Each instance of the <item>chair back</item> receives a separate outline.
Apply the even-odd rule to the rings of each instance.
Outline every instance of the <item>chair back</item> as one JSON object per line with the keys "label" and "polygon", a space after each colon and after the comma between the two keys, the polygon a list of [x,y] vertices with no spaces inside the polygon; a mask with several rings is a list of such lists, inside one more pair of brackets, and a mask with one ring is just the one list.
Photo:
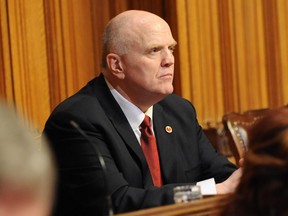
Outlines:
{"label": "chair back", "polygon": [[224,115],[222,120],[225,129],[228,133],[228,136],[232,137],[231,138],[229,143],[232,153],[235,158],[237,165],[238,163],[240,158],[242,158],[247,150],[249,145],[249,131],[256,122],[258,120],[262,118],[270,112],[272,111],[272,109],[266,108],[265,109],[261,109],[249,110],[245,112],[241,113],[232,112]]}

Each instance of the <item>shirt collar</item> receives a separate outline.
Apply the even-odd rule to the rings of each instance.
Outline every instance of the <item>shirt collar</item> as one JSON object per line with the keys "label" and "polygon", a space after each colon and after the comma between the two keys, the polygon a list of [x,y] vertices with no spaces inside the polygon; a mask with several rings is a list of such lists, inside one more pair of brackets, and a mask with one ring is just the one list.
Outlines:
{"label": "shirt collar", "polygon": [[149,107],[147,111],[144,113],[136,106],[121,95],[109,82],[105,77],[105,80],[112,94],[124,113],[129,123],[133,130],[135,130],[139,129],[139,125],[141,124],[144,119],[145,115],[148,115],[151,119],[151,123],[153,127],[153,119],[152,121],[153,113],[153,106]]}

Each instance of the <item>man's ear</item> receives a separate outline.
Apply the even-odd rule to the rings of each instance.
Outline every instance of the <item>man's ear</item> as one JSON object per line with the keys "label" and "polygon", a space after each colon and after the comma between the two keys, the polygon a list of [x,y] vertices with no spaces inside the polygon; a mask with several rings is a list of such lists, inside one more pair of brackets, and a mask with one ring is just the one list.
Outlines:
{"label": "man's ear", "polygon": [[123,65],[121,59],[122,58],[118,55],[113,53],[109,53],[106,57],[107,65],[111,73],[115,76],[120,79],[124,79],[125,76],[124,71]]}

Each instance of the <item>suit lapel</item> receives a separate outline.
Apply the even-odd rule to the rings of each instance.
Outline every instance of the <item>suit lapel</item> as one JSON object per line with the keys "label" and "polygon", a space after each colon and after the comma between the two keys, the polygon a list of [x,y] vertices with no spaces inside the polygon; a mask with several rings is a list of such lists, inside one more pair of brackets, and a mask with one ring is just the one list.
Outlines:
{"label": "suit lapel", "polygon": [[144,187],[149,187],[152,183],[153,185],[151,176],[149,172],[148,164],[146,162],[145,157],[132,129],[121,108],[114,98],[109,89],[104,79],[103,75],[99,75],[101,76],[94,81],[98,84],[95,84],[92,89],[95,89],[94,93],[98,99],[105,112],[124,142],[127,146],[127,147],[131,149],[139,160],[142,171],[143,177]]}
{"label": "suit lapel", "polygon": [[170,182],[172,181],[176,183],[177,175],[175,175],[176,163],[177,156],[176,154],[175,143],[173,143],[174,132],[173,129],[173,123],[170,119],[169,116],[162,107],[158,104],[156,104],[155,106],[154,104],[153,117],[153,127],[155,134],[157,142],[159,155],[160,159],[160,164],[162,172],[163,183],[167,183],[168,177]]}
{"label": "suit lapel", "polygon": [[146,161],[145,157],[139,143],[135,136],[135,135],[128,122],[125,117],[125,121],[120,118],[112,118],[111,120],[119,134],[127,145],[135,154],[138,158],[139,159],[143,177],[143,183],[144,188],[147,188],[154,184],[153,183],[151,175],[149,171],[148,165]]}

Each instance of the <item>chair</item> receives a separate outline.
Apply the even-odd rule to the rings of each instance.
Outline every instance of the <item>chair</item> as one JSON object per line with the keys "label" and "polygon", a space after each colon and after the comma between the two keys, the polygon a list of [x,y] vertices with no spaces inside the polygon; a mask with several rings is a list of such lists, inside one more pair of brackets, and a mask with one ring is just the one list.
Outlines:
{"label": "chair", "polygon": [[243,157],[245,152],[247,151],[249,142],[249,131],[255,123],[258,120],[266,115],[273,110],[269,108],[264,108],[266,109],[259,109],[249,110],[245,112],[241,113],[232,112],[232,113],[225,114],[222,119],[223,124],[225,129],[228,132],[228,136],[232,137],[231,138],[229,143],[232,153],[235,158],[236,162],[238,165],[239,159]]}
{"label": "chair", "polygon": [[216,129],[216,127],[211,127],[203,129],[204,132],[207,137],[215,149],[220,153],[227,157],[228,157],[232,156],[232,152],[231,152],[228,138],[226,135],[226,131],[221,124],[221,128],[219,125]]}

